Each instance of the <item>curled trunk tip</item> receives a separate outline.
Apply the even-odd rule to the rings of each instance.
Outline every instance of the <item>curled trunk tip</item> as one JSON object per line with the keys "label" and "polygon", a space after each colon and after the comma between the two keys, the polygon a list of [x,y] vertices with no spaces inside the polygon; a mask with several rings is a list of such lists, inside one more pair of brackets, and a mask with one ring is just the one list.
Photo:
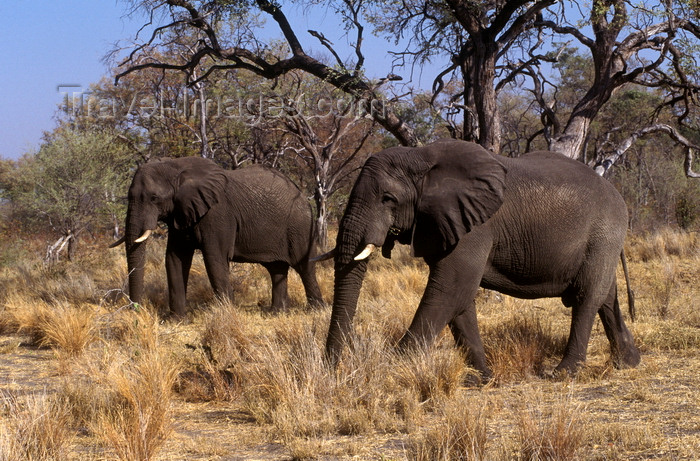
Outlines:
{"label": "curled trunk tip", "polygon": [[110,248],[114,248],[126,242],[126,236],[124,236],[112,243],[107,247]]}
{"label": "curled trunk tip", "polygon": [[337,252],[336,248],[333,249],[323,254],[310,259],[309,261],[314,262],[325,261],[334,258]]}

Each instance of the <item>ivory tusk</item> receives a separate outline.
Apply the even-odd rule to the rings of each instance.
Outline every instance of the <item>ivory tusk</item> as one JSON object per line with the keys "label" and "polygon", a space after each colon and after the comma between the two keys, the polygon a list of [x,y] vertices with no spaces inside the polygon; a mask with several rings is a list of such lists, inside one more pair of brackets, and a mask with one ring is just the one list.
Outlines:
{"label": "ivory tusk", "polygon": [[334,258],[336,254],[336,248],[333,249],[323,254],[310,259],[309,261],[314,262],[316,262],[328,260]]}
{"label": "ivory tusk", "polygon": [[124,236],[119,239],[111,244],[110,244],[108,248],[114,248],[124,243],[126,239],[126,236]]}
{"label": "ivory tusk", "polygon": [[151,229],[147,229],[140,237],[135,240],[134,239],[134,243],[139,243],[143,242],[149,238],[152,233],[152,231]]}
{"label": "ivory tusk", "polygon": [[377,248],[374,244],[368,244],[363,250],[361,253],[354,257],[354,260],[357,261],[363,260],[370,256],[372,252]]}

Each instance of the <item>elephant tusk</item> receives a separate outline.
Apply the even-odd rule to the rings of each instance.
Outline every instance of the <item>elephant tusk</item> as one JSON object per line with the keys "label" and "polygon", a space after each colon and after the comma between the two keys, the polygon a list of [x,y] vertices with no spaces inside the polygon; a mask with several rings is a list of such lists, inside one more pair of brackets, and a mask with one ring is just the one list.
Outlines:
{"label": "elephant tusk", "polygon": [[133,242],[135,243],[139,243],[143,242],[149,238],[152,233],[152,229],[148,229],[138,238]]}
{"label": "elephant tusk", "polygon": [[108,248],[114,248],[122,244],[126,241],[126,236],[124,236],[119,239],[111,244],[110,244]]}
{"label": "elephant tusk", "polygon": [[370,256],[372,252],[377,248],[374,244],[368,244],[363,250],[361,253],[354,257],[355,262],[356,261],[360,261],[365,259]]}
{"label": "elephant tusk", "polygon": [[311,262],[316,262],[328,260],[334,258],[336,254],[337,250],[336,248],[333,249],[323,254],[310,259],[308,260]]}

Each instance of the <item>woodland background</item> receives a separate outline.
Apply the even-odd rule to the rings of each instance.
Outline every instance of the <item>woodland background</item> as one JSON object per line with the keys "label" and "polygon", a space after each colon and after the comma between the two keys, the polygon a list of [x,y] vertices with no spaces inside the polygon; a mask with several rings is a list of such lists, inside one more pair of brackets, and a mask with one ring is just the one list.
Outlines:
{"label": "woodland background", "polygon": [[[42,144],[19,159],[0,162],[0,182],[4,233],[42,236],[48,243],[72,252],[77,241],[118,235],[124,218],[126,190],[135,168],[152,157],[202,155],[233,169],[259,162],[280,169],[297,183],[314,204],[325,250],[328,221],[336,222],[359,167],[369,154],[396,144],[415,145],[450,136],[476,141],[502,155],[517,156],[529,150],[551,149],[589,164],[605,173],[623,195],[630,211],[630,229],[637,234],[668,225],[692,231],[700,224],[700,182],[692,168],[700,138],[697,98],[699,87],[697,4],[692,1],[634,3],[608,0],[581,7],[569,2],[535,1],[459,2],[407,1],[386,4],[363,0],[277,3],[173,0],[161,3],[123,2],[128,14],[144,17],[144,27],[136,37],[128,37],[106,52],[107,75],[84,92],[67,94],[56,115],[56,128],[45,134]],[[327,23],[335,21],[343,39],[334,42],[319,31],[295,31],[283,12],[324,10]],[[392,63],[367,63],[363,46],[369,33],[388,42]],[[430,89],[418,87],[416,73],[435,75]],[[385,78],[368,77],[367,70],[387,72]],[[314,45],[316,56],[306,53]]]}

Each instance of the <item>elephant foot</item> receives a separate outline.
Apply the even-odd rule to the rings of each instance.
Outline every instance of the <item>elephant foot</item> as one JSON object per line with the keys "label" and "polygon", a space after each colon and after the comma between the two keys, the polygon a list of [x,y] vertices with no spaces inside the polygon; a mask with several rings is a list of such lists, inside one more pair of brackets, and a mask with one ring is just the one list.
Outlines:
{"label": "elephant foot", "polygon": [[634,368],[640,364],[641,360],[641,355],[639,350],[635,345],[630,345],[620,352],[620,350],[616,351],[613,348],[612,354],[612,358],[613,366],[617,369]]}
{"label": "elephant foot", "polygon": [[578,373],[583,364],[582,361],[571,362],[564,359],[555,369],[550,372],[543,372],[543,378],[550,380],[559,381],[564,381],[569,379],[573,379]]}
{"label": "elephant foot", "polygon": [[466,387],[483,387],[488,385],[494,382],[493,376],[490,370],[480,371],[475,369],[469,371],[465,377],[462,384]]}
{"label": "elephant foot", "polygon": [[269,306],[261,306],[261,310],[263,314],[267,315],[274,316],[289,312],[289,309],[287,305],[275,306],[276,305],[271,305]]}
{"label": "elephant foot", "polygon": [[326,309],[328,306],[323,299],[318,299],[315,298],[311,299],[307,299],[307,303],[306,310],[309,311],[318,311]]}
{"label": "elephant foot", "polygon": [[542,378],[551,381],[566,381],[572,379],[577,375],[577,371],[571,371],[567,369],[559,369],[558,367],[550,371],[546,371],[542,373]]}
{"label": "elephant foot", "polygon": [[164,322],[181,323],[187,320],[187,316],[186,313],[169,311],[162,316],[162,321]]}

